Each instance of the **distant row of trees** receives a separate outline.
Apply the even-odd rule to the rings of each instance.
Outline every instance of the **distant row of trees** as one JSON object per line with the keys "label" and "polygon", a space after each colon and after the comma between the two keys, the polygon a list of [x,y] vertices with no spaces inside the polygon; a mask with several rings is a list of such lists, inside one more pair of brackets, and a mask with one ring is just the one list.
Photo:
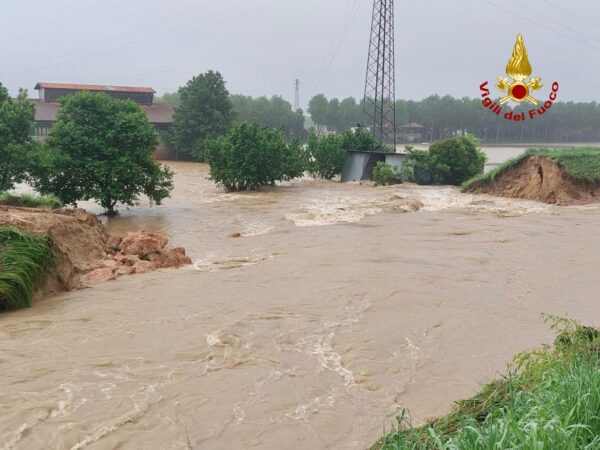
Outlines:
{"label": "distant row of trees", "polygon": [[[479,99],[432,95],[420,101],[400,100],[396,101],[396,125],[399,135],[403,125],[414,122],[424,125],[423,140],[430,142],[449,138],[456,135],[473,134],[486,143],[582,142],[600,142],[600,105],[596,102],[556,102],[546,114],[521,123],[508,121],[484,109]],[[220,100],[231,110],[230,123],[254,122],[264,126],[281,130],[288,139],[296,138],[305,143],[311,129],[306,126],[306,119],[302,111],[293,111],[291,104],[279,96],[254,98],[241,95],[227,95]],[[363,122],[363,101],[350,97],[341,100],[318,94],[311,99],[307,111],[317,133],[324,131],[342,132]],[[160,100],[180,105],[180,94],[164,94]],[[511,109],[516,113],[525,112],[536,107],[529,104],[521,104]],[[512,111],[507,104],[503,112]]]}
{"label": "distant row of trees", "polygon": [[[431,142],[466,133],[476,135],[486,143],[555,142],[600,142],[600,105],[596,102],[556,102],[548,112],[532,121],[520,122],[510,122],[484,109],[479,99],[433,95],[420,101],[400,100],[396,101],[396,126],[399,133],[401,125],[415,122],[424,126],[424,140]],[[350,97],[340,100],[335,98],[329,99],[321,94],[310,99],[308,112],[317,129],[327,129],[331,131],[340,132],[362,122],[363,102]],[[522,104],[512,109],[518,113],[535,108],[532,104]],[[510,107],[504,106],[504,112],[511,111]]]}

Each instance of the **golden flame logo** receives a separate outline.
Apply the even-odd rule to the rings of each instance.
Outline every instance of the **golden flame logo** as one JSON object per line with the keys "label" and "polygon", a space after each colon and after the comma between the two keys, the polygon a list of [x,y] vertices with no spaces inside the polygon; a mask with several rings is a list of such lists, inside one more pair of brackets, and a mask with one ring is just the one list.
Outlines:
{"label": "golden flame logo", "polygon": [[501,91],[508,94],[500,100],[500,104],[504,104],[511,100],[520,103],[527,100],[537,106],[538,100],[531,96],[531,93],[536,92],[542,88],[541,78],[531,78],[528,82],[527,79],[532,75],[532,69],[522,35],[518,34],[512,55],[506,67],[506,73],[508,77],[512,79],[512,83],[507,79],[502,77],[498,77],[498,83],[496,87]]}
{"label": "golden flame logo", "polygon": [[531,76],[532,70],[522,35],[518,34],[512,56],[509,61],[506,67],[506,72],[508,76],[518,81],[522,81]]}

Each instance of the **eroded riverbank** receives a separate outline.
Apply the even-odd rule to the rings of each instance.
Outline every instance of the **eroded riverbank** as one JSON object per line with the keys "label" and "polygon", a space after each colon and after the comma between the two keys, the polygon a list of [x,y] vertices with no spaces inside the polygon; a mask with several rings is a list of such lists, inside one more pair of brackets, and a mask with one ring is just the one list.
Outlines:
{"label": "eroded riverbank", "polygon": [[[456,189],[403,186],[380,188],[306,180],[262,193],[221,194],[207,179],[204,165],[174,164],[177,173],[175,197],[160,207],[133,209],[108,224],[113,233],[140,228],[169,234],[174,245],[185,245],[196,267],[125,278],[87,290],[62,295],[37,303],[33,309],[0,316],[0,441],[5,448],[124,448],[188,448],[188,437],[194,449],[264,448],[366,448],[375,441],[401,408],[410,407],[415,420],[445,412],[454,400],[468,396],[501,371],[515,352],[538,346],[551,336],[538,316],[542,313],[565,315],[598,324],[600,314],[596,304],[600,211],[597,206],[561,208],[535,203],[460,194]],[[399,206],[415,200],[422,202],[421,212],[405,212]]]}

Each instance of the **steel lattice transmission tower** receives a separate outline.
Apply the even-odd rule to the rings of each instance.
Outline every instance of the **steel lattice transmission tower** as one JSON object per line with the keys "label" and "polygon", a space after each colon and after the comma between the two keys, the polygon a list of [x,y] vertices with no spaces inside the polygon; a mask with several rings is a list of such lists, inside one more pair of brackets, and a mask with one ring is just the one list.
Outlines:
{"label": "steel lattice transmission tower", "polygon": [[395,144],[396,133],[395,126],[395,54],[394,31],[394,0],[374,0],[372,21],[365,88],[363,114],[363,122],[365,126],[370,127],[375,136],[388,144]]}

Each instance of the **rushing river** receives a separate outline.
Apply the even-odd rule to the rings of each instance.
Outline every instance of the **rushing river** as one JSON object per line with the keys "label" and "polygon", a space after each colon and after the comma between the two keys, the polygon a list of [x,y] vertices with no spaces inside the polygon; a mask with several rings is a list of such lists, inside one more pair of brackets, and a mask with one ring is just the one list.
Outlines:
{"label": "rushing river", "polygon": [[[461,194],[456,188],[404,186],[382,188],[305,179],[260,192],[226,195],[208,181],[206,165],[175,162],[176,188],[172,199],[157,207],[142,206],[125,211],[107,224],[114,233],[143,229],[168,233],[174,245],[186,247],[196,265],[185,269],[127,277],[86,290],[63,294],[37,302],[32,309],[0,315],[0,449],[365,449],[382,435],[403,408],[409,408],[415,423],[448,410],[453,401],[473,394],[483,384],[502,373],[513,354],[552,340],[539,314],[568,315],[591,324],[599,324],[600,208],[596,206],[559,208],[536,203]],[[403,212],[406,199],[419,199],[425,205],[420,212]]]}

